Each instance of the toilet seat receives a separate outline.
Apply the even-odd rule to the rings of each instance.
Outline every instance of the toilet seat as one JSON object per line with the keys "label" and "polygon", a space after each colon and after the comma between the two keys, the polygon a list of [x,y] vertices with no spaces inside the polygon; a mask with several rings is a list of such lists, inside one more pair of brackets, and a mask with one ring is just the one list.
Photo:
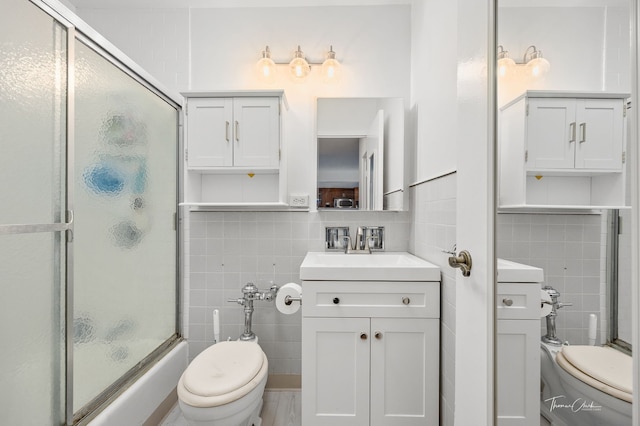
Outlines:
{"label": "toilet seat", "polygon": [[605,393],[628,402],[632,402],[632,358],[621,352],[609,347],[575,345],[577,346],[563,346],[561,351],[556,354],[556,362],[567,372],[583,382]]}
{"label": "toilet seat", "polygon": [[214,407],[230,403],[245,396],[261,383],[268,371],[268,362],[266,356],[258,344],[249,342],[229,341],[213,345],[202,352],[192,361],[180,378],[177,389],[179,398],[186,404],[196,407]]}

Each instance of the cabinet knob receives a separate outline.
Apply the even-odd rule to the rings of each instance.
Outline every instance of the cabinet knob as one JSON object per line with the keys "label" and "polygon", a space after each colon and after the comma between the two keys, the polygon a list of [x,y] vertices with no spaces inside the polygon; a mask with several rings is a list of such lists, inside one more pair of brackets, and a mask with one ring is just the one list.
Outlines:
{"label": "cabinet knob", "polygon": [[374,335],[376,339],[380,340],[382,337],[382,333],[380,331],[376,331]]}
{"label": "cabinet knob", "polygon": [[410,303],[410,298],[408,297],[403,297],[402,302],[405,305],[409,305]]}
{"label": "cabinet knob", "polygon": [[504,298],[502,301],[504,305],[508,306],[512,306],[513,302],[513,300],[508,298]]}
{"label": "cabinet knob", "polygon": [[337,304],[336,305],[340,303],[340,299],[338,297],[334,297],[333,300],[333,304]]}
{"label": "cabinet knob", "polygon": [[363,340],[367,340],[367,336],[368,337],[366,333],[362,332],[360,335],[360,338]]}

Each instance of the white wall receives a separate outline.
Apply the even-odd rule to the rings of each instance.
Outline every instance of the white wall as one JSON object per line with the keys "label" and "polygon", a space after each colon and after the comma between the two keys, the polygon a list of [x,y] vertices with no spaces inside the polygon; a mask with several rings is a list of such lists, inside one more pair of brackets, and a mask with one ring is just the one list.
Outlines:
{"label": "white wall", "polygon": [[442,250],[451,250],[456,241],[456,207],[457,175],[448,173],[456,170],[457,107],[457,36],[458,14],[457,2],[428,2],[417,0],[412,5],[411,105],[412,135],[407,139],[413,142],[407,146],[407,154],[413,163],[415,172],[410,175],[409,182],[421,182],[410,190],[410,210],[412,215],[411,252],[441,267],[442,275],[441,298],[440,357],[441,363],[440,398],[440,425],[454,425],[455,409],[456,308],[455,275],[447,263],[447,254]]}
{"label": "white wall", "polygon": [[456,129],[458,125],[456,112],[457,74],[457,2],[453,1],[428,2],[415,0],[412,7],[411,106],[411,114],[416,143],[416,155],[412,157],[415,163],[415,172],[409,181],[414,182],[439,176],[456,169],[455,153],[456,149]]}
{"label": "white wall", "polygon": [[503,7],[498,10],[498,41],[516,62],[522,62],[525,51],[531,45],[542,51],[544,56],[551,64],[550,72],[542,79],[525,78],[521,74],[501,79],[499,83],[499,104],[502,105],[528,89],[630,92],[629,31],[628,9],[620,7],[523,7],[519,8]]}
{"label": "white wall", "polygon": [[169,88],[178,91],[188,90],[257,89],[270,88],[259,81],[254,67],[262,51],[268,44],[275,62],[289,62],[299,44],[310,62],[322,62],[331,44],[342,67],[342,78],[338,84],[329,87],[321,82],[318,67],[312,67],[311,75],[302,83],[291,82],[286,66],[279,66],[275,87],[284,89],[290,105],[284,120],[284,136],[288,169],[289,193],[315,193],[316,145],[315,136],[315,98],[320,97],[401,97],[408,101],[410,95],[411,9],[408,5],[393,6],[232,8],[154,9],[78,9],[79,15]]}

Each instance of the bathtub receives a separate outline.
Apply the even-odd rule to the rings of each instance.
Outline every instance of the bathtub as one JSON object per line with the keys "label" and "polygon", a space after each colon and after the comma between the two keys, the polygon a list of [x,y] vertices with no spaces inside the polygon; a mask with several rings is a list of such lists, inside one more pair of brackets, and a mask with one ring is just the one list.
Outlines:
{"label": "bathtub", "polygon": [[105,426],[143,424],[148,419],[175,388],[181,375],[188,365],[188,345],[184,341],[179,343],[150,369],[89,423],[92,426]]}

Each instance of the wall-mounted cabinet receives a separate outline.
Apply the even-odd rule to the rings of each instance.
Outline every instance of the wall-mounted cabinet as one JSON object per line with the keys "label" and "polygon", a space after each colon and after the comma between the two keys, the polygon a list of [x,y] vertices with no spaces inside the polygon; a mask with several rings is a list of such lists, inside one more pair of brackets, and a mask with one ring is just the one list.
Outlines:
{"label": "wall-mounted cabinet", "polygon": [[552,91],[528,91],[500,109],[499,121],[499,207],[504,208],[538,207],[551,208],[591,209],[600,208],[619,208],[625,206],[626,104],[629,94],[560,92]]}
{"label": "wall-mounted cabinet", "polygon": [[286,181],[282,158],[282,110],[287,108],[283,91],[243,91],[239,92],[183,92],[186,101],[185,112],[184,151],[185,167],[185,204],[195,207],[223,207],[262,206],[285,207]]}

